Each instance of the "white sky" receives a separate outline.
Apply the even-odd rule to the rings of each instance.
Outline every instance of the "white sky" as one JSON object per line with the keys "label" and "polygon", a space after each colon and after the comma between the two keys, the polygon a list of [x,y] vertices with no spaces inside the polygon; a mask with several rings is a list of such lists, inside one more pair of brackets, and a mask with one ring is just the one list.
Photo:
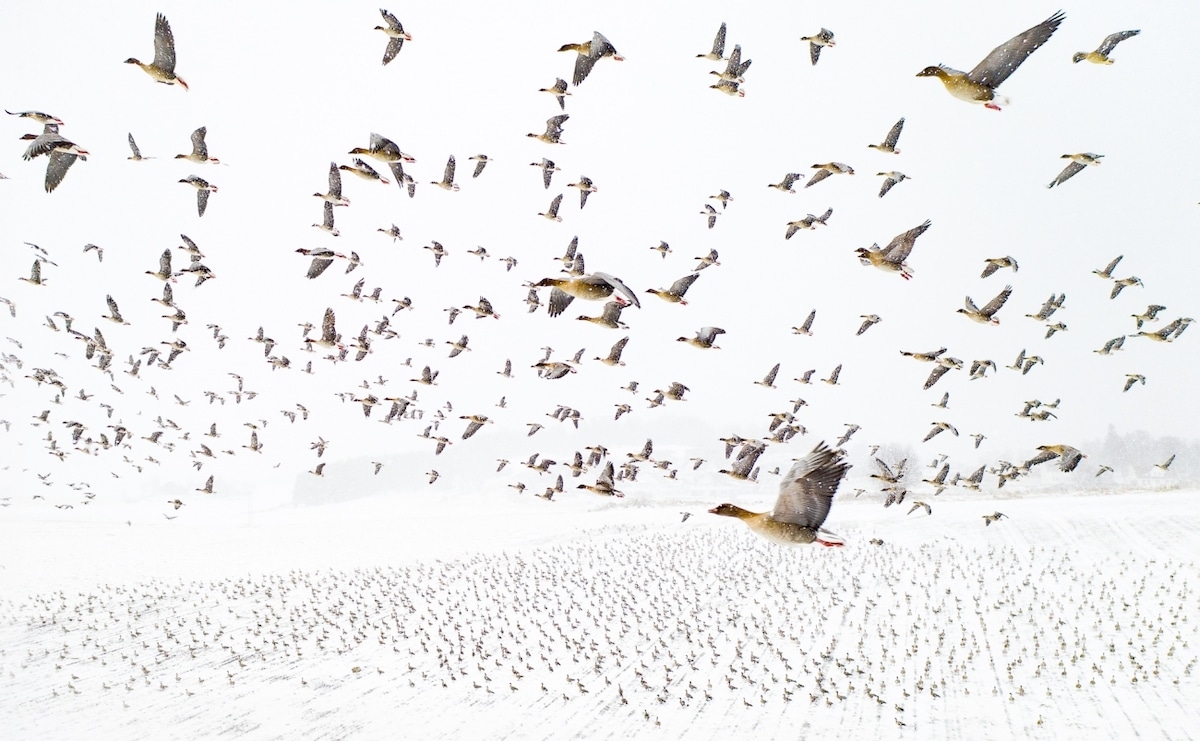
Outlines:
{"label": "white sky", "polygon": [[[998,113],[960,102],[916,72],[936,62],[969,69],[1000,42],[1050,16],[1055,7],[1019,1],[981,14],[956,3],[834,5],[779,11],[701,2],[672,8],[618,1],[567,13],[555,3],[393,6],[413,39],[386,68],[376,5],[312,4],[279,8],[134,2],[111,8],[68,2],[59,9],[70,25],[48,24],[36,3],[7,4],[0,30],[5,108],[45,110],[66,120],[62,133],[92,152],[50,196],[41,191],[45,160],[22,162],[19,135],[37,130],[14,116],[0,123],[11,144],[0,152],[2,294],[18,305],[16,320],[0,312],[0,327],[25,365],[0,399],[0,416],[13,422],[1,451],[5,489],[37,486],[32,474],[52,471],[59,482],[88,478],[114,492],[172,483],[187,492],[213,473],[228,492],[265,482],[284,493],[316,462],[307,442],[331,439],[326,485],[336,488],[339,459],[415,453],[386,472],[398,489],[424,484],[424,471],[437,467],[447,489],[539,480],[511,470],[493,476],[495,456],[521,460],[536,451],[561,461],[587,444],[606,444],[619,462],[649,436],[693,487],[715,487],[721,435],[765,436],[767,416],[801,395],[808,437],[770,449],[762,461],[771,468],[858,423],[852,454],[873,442],[909,445],[926,458],[945,450],[965,470],[1001,457],[1029,457],[1040,444],[1097,440],[1108,426],[1192,438],[1199,401],[1187,391],[1198,357],[1195,329],[1170,346],[1130,337],[1122,354],[1102,358],[1091,351],[1135,326],[1130,316],[1154,302],[1168,307],[1157,324],[1200,313],[1190,289],[1200,258],[1190,247],[1200,213],[1191,138],[1198,93],[1177,80],[1191,67],[1197,8],[1104,2],[1071,9],[1058,33],[1000,88],[1013,104]],[[681,307],[644,295],[642,310],[627,309],[626,368],[612,369],[590,360],[626,334],[573,321],[601,308],[578,300],[559,319],[524,312],[522,283],[557,274],[555,258],[577,234],[589,268],[616,274],[637,291],[668,285],[714,247],[723,265],[704,271]],[[191,322],[178,333],[193,349],[168,372],[144,368],[140,380],[121,374],[126,356],[170,337],[156,282],[145,275],[182,232],[197,241],[218,278],[195,290],[182,278],[175,295]],[[488,414],[498,422],[435,458],[416,421],[385,428],[333,397],[381,374],[391,382],[376,395],[404,395],[425,363],[442,371],[437,388],[420,390],[426,423],[446,400],[455,408],[440,433],[458,441],[468,413]],[[301,351],[299,322],[317,322],[331,305],[347,339],[391,309],[341,298],[361,276],[389,297],[411,296],[416,310],[394,317],[401,339],[379,342],[368,361],[333,366]],[[330,160],[345,164],[376,130],[416,157],[417,197],[346,176],[336,239],[316,230]],[[119,418],[142,437],[161,413],[193,433],[171,453],[139,440],[132,450],[55,460],[43,451],[47,428],[68,448],[63,419],[79,419],[95,434]],[[628,61],[602,61],[568,101],[563,147],[529,139],[559,107],[538,90],[571,73],[574,55],[555,52],[562,43],[587,39],[603,31]],[[980,382],[956,371],[922,392],[928,368],[898,354],[943,347],[957,358],[1010,364],[1022,348],[1047,360],[1024,377],[1006,369]],[[740,100],[716,94],[702,54],[722,20],[752,65]],[[115,349],[118,393],[81,359],[82,344],[41,327],[43,315],[70,312],[83,332],[99,326]],[[912,253],[913,281],[860,266],[853,252],[928,220],[934,222]],[[150,59],[155,12],[170,18],[187,91],[157,84],[123,59]],[[327,247],[361,254],[365,267],[308,281],[297,247]],[[978,326],[955,313],[966,294],[984,304],[1008,282],[1015,290],[998,327]],[[787,196],[764,186],[833,159],[857,170]],[[33,367],[54,367],[74,394],[81,386],[97,398],[50,407],[51,394],[22,377]],[[213,421],[238,455],[193,470],[187,453]],[[587,347],[580,373],[557,382],[537,379],[530,368],[548,344],[562,360]],[[250,338],[260,324],[296,366],[313,357],[316,375],[271,370]],[[1070,63],[1070,56],[1127,27],[1144,31],[1116,48],[1112,67]],[[1044,326],[1027,318],[1052,293],[1066,293],[1065,332],[1044,340]],[[1104,153],[1104,163],[1047,192],[1068,151]],[[171,161],[201,124],[220,166]],[[500,322],[462,317],[447,328],[443,308],[474,303],[482,293],[498,308]],[[1117,276],[1138,275],[1145,283],[1109,301],[1110,284],[1090,274],[1121,253]],[[232,371],[261,395],[251,403],[209,406],[201,392],[233,389]],[[1038,425],[1012,416],[1031,399],[1061,400],[1056,421]],[[724,327],[720,351],[701,351],[673,341],[708,324]],[[674,380],[691,387],[687,402],[650,410],[641,399]],[[51,251],[44,288],[17,281],[33,261],[26,240]],[[834,29],[838,44],[813,68],[799,36]],[[195,172],[221,188],[198,219],[193,189],[175,182]],[[782,239],[787,221],[834,208],[827,228]],[[710,232],[699,210],[722,187],[736,198]],[[900,116],[907,117],[898,157],[869,150]],[[789,380],[812,367],[821,378],[840,362],[842,386],[801,386]],[[543,417],[559,403],[578,408],[586,420],[577,432]],[[458,194],[433,188],[450,153],[458,159]],[[984,258],[1008,254],[1022,267],[979,280]],[[964,437],[920,443],[933,420],[951,421]],[[261,419],[264,454],[250,462],[244,423]],[[912,176],[881,200],[876,172],[894,169]],[[581,212],[572,183],[583,173],[600,187]],[[314,412],[308,424],[289,425],[279,412],[300,401]],[[563,168],[546,191],[534,163],[544,156]],[[111,292],[131,327],[100,321]],[[473,351],[451,360],[443,343],[466,332]],[[776,391],[752,385],[776,362],[783,363]],[[127,131],[155,161],[128,163]],[[535,217],[564,192],[561,224]],[[495,160],[476,181],[468,157],[482,151]],[[451,252],[438,269],[423,247],[433,239]],[[137,480],[122,458],[160,460]],[[218,323],[232,340],[219,352],[204,327]],[[815,307],[814,337],[790,334]],[[884,318],[862,337],[853,334],[867,312]],[[396,244],[374,231],[393,222],[405,237]],[[1122,394],[1125,374],[1137,372],[1148,383]],[[50,428],[28,424],[44,408],[52,408]],[[87,242],[104,247],[104,263],[80,251]],[[648,249],[661,239],[675,250],[664,260]],[[614,423],[612,406],[623,401],[636,410]],[[527,441],[525,424],[534,420],[549,428]],[[465,253],[478,244],[494,256],[482,261]],[[497,377],[506,357],[520,378]],[[520,261],[510,274],[497,260],[508,254]],[[641,383],[637,397],[618,390],[631,379]],[[691,475],[687,457],[713,461]],[[104,419],[100,400],[117,406],[113,421]],[[949,391],[950,410],[928,407]],[[977,453],[966,434],[989,436]]]}

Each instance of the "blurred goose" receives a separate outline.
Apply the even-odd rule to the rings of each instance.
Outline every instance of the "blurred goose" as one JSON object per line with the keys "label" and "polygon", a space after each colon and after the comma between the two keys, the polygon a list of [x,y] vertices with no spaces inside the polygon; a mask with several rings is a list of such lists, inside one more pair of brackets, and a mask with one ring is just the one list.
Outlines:
{"label": "blurred goose", "polygon": [[927,442],[934,437],[945,431],[949,431],[956,437],[960,436],[957,430],[952,424],[945,422],[934,422],[932,427],[925,437],[922,442]]}
{"label": "blurred goose", "polygon": [[859,336],[866,332],[869,328],[882,321],[881,317],[877,314],[870,314],[866,315],[859,315],[864,320],[855,335]]}
{"label": "blurred goose", "polygon": [[486,416],[482,415],[463,415],[458,418],[468,420],[468,425],[463,434],[462,439],[468,439],[486,424],[494,422]]}
{"label": "blurred goose", "polygon": [[1040,321],[1044,321],[1050,318],[1058,309],[1062,307],[1065,301],[1065,294],[1053,294],[1045,301],[1037,313],[1027,314],[1024,316]]}
{"label": "blurred goose", "polygon": [[1092,153],[1079,153],[1075,154],[1063,154],[1060,158],[1072,160],[1047,187],[1052,188],[1063,183],[1087,167],[1102,164],[1100,161],[1103,155]]}
{"label": "blurred goose", "polygon": [[337,168],[341,171],[346,171],[366,180],[377,181],[385,185],[391,184],[389,180],[380,176],[378,172],[368,164],[359,158],[353,158],[353,165],[341,165]]}
{"label": "blurred goose", "polygon": [[475,161],[476,163],[472,176],[473,179],[479,177],[488,163],[492,161],[486,154],[478,154],[467,158],[471,161]]}
{"label": "blurred goose", "polygon": [[776,184],[770,184],[767,186],[784,192],[795,193],[793,186],[796,181],[804,178],[804,175],[799,173],[787,173],[781,182]]}
{"label": "blurred goose", "polygon": [[546,120],[546,130],[543,134],[528,133],[527,136],[551,144],[566,144],[560,140],[563,132],[562,124],[569,119],[569,114],[561,114]]}
{"label": "blurred goose", "polygon": [[785,239],[789,239],[798,231],[802,229],[813,229],[818,225],[827,226],[827,220],[831,217],[833,209],[829,208],[822,216],[818,217],[813,214],[808,214],[802,219],[796,221],[788,222],[785,234]]}
{"label": "blurred goose", "polygon": [[719,212],[710,204],[704,204],[703,210],[698,213],[707,217],[707,223],[708,229],[714,228]]}
{"label": "blurred goose", "polygon": [[709,196],[709,199],[718,201],[722,205],[722,210],[726,209],[728,202],[731,202],[733,199],[729,191],[722,189],[715,195]]}
{"label": "blurred goose", "polygon": [[980,310],[968,295],[965,299],[965,307],[956,311],[965,315],[974,321],[981,323],[998,325],[1000,320],[993,316],[1001,309],[1011,295],[1013,287],[1007,286]]}
{"label": "blurred goose", "polygon": [[651,293],[668,302],[687,305],[684,295],[690,287],[699,277],[698,273],[693,272],[678,279],[667,289],[647,289],[646,293]]}
{"label": "blurred goose", "polygon": [[565,96],[572,95],[567,90],[568,86],[567,82],[561,78],[556,78],[556,82],[552,87],[539,89],[539,92],[544,92],[554,95],[560,106],[560,110],[565,110]]}
{"label": "blurred goose", "polygon": [[640,308],[640,302],[637,297],[620,279],[606,273],[597,272],[587,275],[568,278],[544,278],[532,287],[552,287],[549,303],[549,313],[552,318],[561,314],[575,297],[590,300],[605,300],[615,293],[619,294],[618,300],[625,300]]}
{"label": "blurred goose", "polygon": [[1154,467],[1159,469],[1163,471],[1167,471],[1175,459],[1177,454],[1172,454],[1165,462],[1161,463],[1155,463]]}
{"label": "blurred goose", "polygon": [[594,192],[599,191],[590,178],[586,176],[581,176],[578,182],[569,184],[568,187],[573,187],[578,189],[580,194],[580,205],[581,209],[585,206],[589,195]]}
{"label": "blurred goose", "polygon": [[20,140],[31,141],[23,155],[23,160],[30,160],[41,155],[48,155],[48,160],[44,184],[45,192],[52,192],[60,185],[66,173],[77,159],[87,160],[88,152],[58,133],[58,124],[46,123],[41,134],[25,134]]}
{"label": "blurred goose", "polygon": [[879,172],[876,176],[881,176],[885,178],[878,194],[878,198],[883,198],[894,186],[903,181],[911,178],[903,173],[896,171],[889,171],[887,172]]}
{"label": "blurred goose", "polygon": [[454,183],[456,165],[454,156],[450,155],[445,167],[443,179],[440,181],[432,181],[431,183],[445,190],[452,191],[459,191],[459,186]]}
{"label": "blurred goose", "polygon": [[174,159],[183,159],[202,164],[207,163],[218,164],[219,160],[213,157],[209,157],[205,140],[206,134],[206,126],[201,126],[191,133],[192,152],[185,154],[177,154]]}
{"label": "blurred goose", "polygon": [[823,27],[818,34],[799,38],[803,42],[808,41],[810,45],[810,59],[813,66],[817,64],[822,48],[827,46],[831,47],[835,46],[834,37],[833,32]]}
{"label": "blurred goose", "polygon": [[985,266],[981,274],[980,278],[987,278],[1001,268],[1011,268],[1014,273],[1018,272],[1019,267],[1016,260],[1010,256],[985,259]]}
{"label": "blurred goose", "polygon": [[617,341],[610,349],[609,354],[604,358],[599,357],[593,358],[607,365],[614,366],[622,366],[626,364],[621,359],[622,353],[629,340],[628,335]]}
{"label": "blurred goose", "polygon": [[141,154],[140,150],[133,137],[131,132],[127,136],[127,141],[131,151],[131,156],[126,159],[133,161],[142,161],[148,159],[152,159],[152,157],[145,157]]}
{"label": "blurred goose", "polygon": [[1035,51],[1048,40],[1061,24],[1066,15],[1060,11],[1039,24],[1021,33],[992,50],[974,69],[966,73],[941,65],[927,67],[916,75],[920,77],[936,77],[940,79],[950,94],[961,100],[982,104],[987,108],[1000,111],[1000,103],[1008,102],[997,96],[996,89]]}
{"label": "blurred goose", "polygon": [[1104,269],[1094,269],[1092,272],[1102,278],[1107,279],[1111,279],[1113,270],[1122,259],[1124,255],[1119,255],[1111,261]]}
{"label": "blurred goose", "polygon": [[557,214],[563,198],[563,194],[558,194],[552,201],[547,211],[548,212],[539,212],[538,215],[555,222],[561,222],[562,218]]}
{"label": "blurred goose", "polygon": [[724,57],[724,50],[727,30],[726,23],[722,22],[714,39],[711,51],[704,54],[697,54],[696,58],[704,59],[714,61],[721,61]]}
{"label": "blurred goose", "polygon": [[902,117],[893,125],[882,143],[878,144],[871,144],[867,147],[886,153],[900,154],[900,152],[896,147],[906,119]]}
{"label": "blurred goose", "polygon": [[924,233],[931,225],[931,221],[927,219],[924,223],[894,237],[885,249],[880,249],[876,243],[870,248],[857,248],[856,253],[863,265],[871,265],[888,272],[898,272],[906,281],[912,277],[911,271],[906,261],[914,246],[916,239]]}
{"label": "blurred goose", "polygon": [[690,338],[686,337],[679,337],[676,341],[684,342],[699,348],[706,349],[719,349],[714,344],[718,335],[726,333],[724,329],[717,327],[706,326],[701,328],[697,333],[695,337]]}
{"label": "blurred goose", "polygon": [[327,232],[336,237],[340,235],[340,231],[335,226],[335,220],[333,208],[334,204],[326,200],[323,204],[323,221],[318,224],[313,224],[312,226]]}
{"label": "blurred goose", "polygon": [[555,165],[555,162],[544,157],[540,163],[534,162],[530,163],[530,166],[539,167],[542,171],[542,176],[544,185],[544,189],[549,189],[553,174],[561,169]]}
{"label": "blurred goose", "polygon": [[1143,324],[1148,322],[1155,321],[1159,313],[1167,308],[1164,306],[1155,304],[1151,304],[1144,313],[1131,315],[1136,321],[1138,330],[1142,329]]}
{"label": "blurred goose", "polygon": [[1085,60],[1096,64],[1111,65],[1115,61],[1108,56],[1120,42],[1139,34],[1141,30],[1128,30],[1114,33],[1106,37],[1097,49],[1091,52],[1076,52],[1072,58],[1073,63],[1078,63]]}
{"label": "blurred goose", "polygon": [[1144,286],[1143,282],[1137,276],[1131,276],[1131,277],[1115,280],[1113,288],[1110,295],[1110,299],[1115,299],[1121,292],[1124,288],[1135,285],[1140,286]]}
{"label": "blurred goose", "polygon": [[[605,327],[614,328],[626,328],[625,323],[620,320],[621,313],[627,304],[623,304],[617,301],[608,301],[603,308],[601,315],[597,317],[581,316],[577,317],[577,319],[591,322]],[[534,298],[536,299],[536,291],[531,289]]]}
{"label": "blurred goose", "polygon": [[794,334],[810,336],[812,335],[811,327],[815,318],[816,310],[812,309],[804,322],[801,326],[792,328]]}
{"label": "blurred goose", "polygon": [[1060,470],[1068,473],[1074,470],[1082,459],[1088,457],[1077,449],[1065,444],[1057,444],[1055,445],[1042,445],[1037,448],[1042,452],[1025,463],[1025,468],[1031,468],[1036,465],[1050,460],[1059,459]]}
{"label": "blurred goose", "polygon": [[188,184],[196,188],[197,198],[197,207],[198,215],[202,217],[206,211],[209,194],[217,192],[218,188],[202,178],[195,175],[190,175],[187,177],[179,180],[178,182]]}
{"label": "blurred goose", "polygon": [[620,55],[608,39],[597,31],[590,41],[567,44],[560,47],[558,51],[562,52],[573,51],[577,53],[572,83],[576,88],[585,80],[597,62],[601,59],[607,57],[611,58],[615,61],[623,61],[624,57]]}
{"label": "blurred goose", "polygon": [[621,497],[625,495],[615,488],[614,473],[614,464],[610,461],[606,463],[595,485],[578,484],[576,488],[586,490],[604,496],[612,496]]}
{"label": "blurred goose", "polygon": [[[382,162],[391,164],[402,162],[414,163],[416,159],[405,153],[392,141],[372,131],[368,148],[355,148],[349,151],[349,154],[368,156]],[[395,169],[392,174],[396,174]],[[396,175],[398,180],[400,175]]]}
{"label": "blurred goose", "polygon": [[335,162],[331,162],[328,177],[328,190],[327,194],[315,193],[312,195],[334,205],[346,206],[350,205],[350,200],[342,195],[342,182],[340,173],[341,171]]}
{"label": "blurred goose", "polygon": [[393,14],[384,9],[379,10],[387,26],[375,26],[374,30],[382,31],[389,38],[382,60],[382,64],[386,65],[394,59],[401,50],[404,42],[413,40],[411,35],[405,32],[402,24]]}
{"label": "blurred goose", "polygon": [[815,164],[811,166],[817,170],[803,187],[807,188],[835,174],[843,174],[854,175],[854,169],[848,165],[838,162],[831,162],[823,164]]}
{"label": "blurred goose", "polygon": [[779,497],[773,510],[768,513],[755,513],[726,502],[708,511],[712,514],[740,518],[757,534],[771,541],[785,545],[794,544],[818,543],[825,546],[842,546],[845,542],[822,527],[830,511],[833,497],[849,466],[838,454],[822,442],[808,455],[796,462],[781,482]]}
{"label": "blurred goose", "polygon": [[721,80],[716,83],[709,86],[710,88],[726,94],[732,97],[745,97],[745,92],[740,89],[740,83],[736,81],[726,80]]}
{"label": "blurred goose", "polygon": [[1126,392],[1135,385],[1139,383],[1145,386],[1146,380],[1145,375],[1137,374],[1126,374],[1126,380],[1124,385],[1123,392]]}
{"label": "blurred goose", "polygon": [[1007,518],[1007,516],[1002,513],[997,511],[991,514],[981,516],[985,521],[985,526],[990,526],[991,523],[996,522],[1003,518]]}
{"label": "blurred goose", "polygon": [[141,62],[135,58],[128,58],[124,63],[137,65],[157,82],[169,85],[173,85],[177,83],[187,91],[189,85],[175,74],[176,56],[173,34],[168,21],[164,15],[160,13],[156,16],[154,40],[154,61],[148,64]]}
{"label": "blurred goose", "polygon": [[752,60],[748,59],[743,62],[741,59],[741,49],[740,45],[735,45],[734,50],[730,53],[725,70],[719,71],[710,71],[710,75],[717,76],[721,82],[728,82],[740,84],[746,71],[752,65]]}
{"label": "blurred goose", "polygon": [[718,252],[714,249],[710,249],[710,251],[707,255],[693,258],[699,262],[693,269],[693,271],[697,272],[713,265],[718,266],[720,265]]}
{"label": "blurred goose", "polygon": [[6,114],[28,119],[43,125],[47,124],[64,125],[64,122],[58,117],[39,111],[20,111],[16,112],[5,110]]}
{"label": "blurred goose", "polygon": [[306,274],[307,278],[314,279],[321,275],[334,261],[335,258],[343,257],[343,256],[329,249],[323,248],[314,249],[298,248],[296,252],[312,258],[309,268]]}
{"label": "blurred goose", "polygon": [[753,382],[758,385],[773,389],[776,388],[774,384],[775,380],[780,369],[781,363],[776,363],[767,373],[762,380]]}

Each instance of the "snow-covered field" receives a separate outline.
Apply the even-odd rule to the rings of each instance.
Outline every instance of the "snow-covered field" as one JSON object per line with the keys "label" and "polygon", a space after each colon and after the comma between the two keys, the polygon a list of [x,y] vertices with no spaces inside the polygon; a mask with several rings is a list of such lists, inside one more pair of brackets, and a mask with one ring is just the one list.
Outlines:
{"label": "snow-covered field", "polygon": [[394,495],[332,506],[258,512],[231,526],[228,519],[89,523],[6,516],[0,523],[0,694],[4,699],[3,738],[708,738],[1001,738],[1178,739],[1200,737],[1200,694],[1193,673],[1200,651],[1198,491],[1018,497],[998,504],[1009,519],[985,527],[996,501],[934,499],[932,518],[840,495],[827,524],[848,542],[847,548],[783,548],[754,537],[741,523],[708,515],[696,498],[645,506],[570,496],[551,503],[528,497]]}

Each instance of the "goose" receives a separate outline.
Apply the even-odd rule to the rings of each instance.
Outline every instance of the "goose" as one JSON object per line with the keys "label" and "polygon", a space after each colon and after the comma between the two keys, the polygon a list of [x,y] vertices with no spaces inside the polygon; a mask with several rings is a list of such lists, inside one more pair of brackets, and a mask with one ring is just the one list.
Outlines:
{"label": "goose", "polygon": [[167,19],[162,13],[156,15],[154,38],[154,60],[148,64],[141,62],[135,58],[128,58],[124,63],[137,65],[157,82],[169,85],[179,84],[183,89],[188,90],[188,84],[175,74],[176,58],[176,52],[172,30]]}
{"label": "goose", "polygon": [[313,196],[321,199],[333,205],[350,206],[350,200],[342,195],[342,188],[341,171],[335,162],[330,162],[330,167],[328,177],[328,192],[324,194],[314,192]]}
{"label": "goose", "polygon": [[988,303],[982,308],[978,308],[968,295],[965,299],[965,307],[957,310],[957,313],[961,313],[974,321],[980,323],[998,325],[1000,321],[994,315],[1002,308],[1012,293],[1012,285],[1007,286]]}
{"label": "goose", "polygon": [[905,123],[905,118],[901,117],[891,128],[888,133],[883,142],[879,144],[869,144],[868,147],[884,153],[900,154],[900,152],[896,147]]}
{"label": "goose", "polygon": [[647,289],[647,293],[653,294],[670,303],[677,303],[683,305],[687,305],[684,295],[690,287],[699,277],[698,273],[693,272],[678,279],[668,289]]}
{"label": "goose", "polygon": [[1093,166],[1102,164],[1100,160],[1104,155],[1088,152],[1083,153],[1061,155],[1061,159],[1068,159],[1072,161],[1046,186],[1052,188],[1063,183],[1089,166]]}
{"label": "goose", "polygon": [[538,89],[538,92],[548,93],[554,96],[560,106],[560,110],[565,110],[565,97],[571,95],[567,90],[568,86],[567,82],[561,78],[557,78],[555,83],[552,87]]}
{"label": "goose", "polygon": [[190,175],[187,177],[179,180],[178,182],[188,184],[192,186],[196,189],[197,197],[197,207],[198,215],[202,217],[206,210],[210,191],[212,194],[218,191],[217,186],[211,184],[206,180],[195,175]]}
{"label": "goose", "polygon": [[619,293],[616,300],[626,300],[640,309],[640,302],[635,294],[619,279],[609,274],[601,272],[595,272],[588,275],[568,278],[544,278],[531,287],[553,287],[549,302],[549,313],[551,317],[560,316],[574,298],[580,298],[588,300],[602,300]]}
{"label": "goose", "polygon": [[209,157],[205,139],[207,130],[205,126],[201,126],[192,132],[191,137],[192,149],[192,153],[180,154],[176,155],[174,159],[182,159],[191,161],[200,164],[207,163],[218,164],[219,160],[213,157]]}
{"label": "goose", "polygon": [[454,155],[450,155],[445,167],[443,179],[440,181],[433,181],[431,183],[445,190],[452,191],[459,191],[459,186],[454,183],[455,170],[456,168]]}
{"label": "goose", "polygon": [[974,69],[965,73],[943,65],[929,66],[918,73],[916,77],[936,77],[941,80],[949,93],[960,100],[981,104],[990,109],[999,111],[1001,103],[1008,102],[997,94],[996,90],[1028,57],[1049,39],[1062,23],[1065,14],[1059,11],[1044,21],[1026,30],[992,50]]}
{"label": "goose", "polygon": [[561,114],[550,118],[546,122],[546,128],[543,134],[528,133],[527,136],[549,144],[566,144],[560,140],[563,132],[562,126],[569,118],[569,114]]}
{"label": "goose", "polygon": [[876,176],[881,176],[885,178],[878,194],[878,198],[883,198],[893,187],[899,183],[912,178],[901,172],[895,171],[878,172]]}
{"label": "goose", "polygon": [[915,244],[916,239],[922,235],[932,224],[928,218],[925,222],[894,237],[885,248],[880,249],[877,243],[870,248],[859,248],[855,251],[860,260],[861,264],[874,266],[884,271],[899,273],[901,277],[908,281],[912,276],[911,270],[906,262]]}
{"label": "goose", "polygon": [[830,511],[833,497],[849,466],[837,453],[822,442],[809,454],[795,463],[781,482],[778,499],[772,512],[755,513],[729,503],[722,504],[708,511],[713,514],[741,519],[758,535],[776,543],[787,545],[796,544],[818,543],[824,546],[842,546],[845,542],[822,527]]}
{"label": "goose", "polygon": [[696,347],[704,349],[720,349],[714,344],[718,335],[727,333],[724,329],[717,327],[708,326],[700,328],[695,337],[690,338],[686,337],[679,337],[676,341],[684,342]]}
{"label": "goose", "polygon": [[620,55],[608,39],[597,30],[590,41],[566,44],[560,47],[558,51],[563,52],[573,51],[577,53],[572,83],[576,88],[586,79],[597,62],[603,58],[610,58],[616,61],[623,61],[624,57]]}
{"label": "goose", "polygon": [[371,181],[377,181],[385,185],[391,184],[389,180],[380,176],[378,172],[367,163],[360,158],[355,157],[352,165],[342,165],[338,166],[339,171],[344,171],[349,172],[363,179]]}
{"label": "goose", "polygon": [[721,62],[724,58],[724,50],[727,30],[726,23],[722,22],[715,36],[711,50],[704,54],[698,54],[695,58]]}
{"label": "goose", "polygon": [[1098,48],[1091,52],[1076,52],[1072,58],[1073,63],[1078,63],[1085,60],[1094,64],[1111,65],[1114,61],[1109,55],[1120,42],[1139,34],[1141,30],[1129,30],[1110,34],[1103,40]]}
{"label": "goose", "polygon": [[821,28],[817,34],[799,38],[803,42],[808,42],[810,47],[810,59],[813,66],[817,65],[822,48],[827,46],[831,47],[835,46],[834,36],[833,32],[825,28]]}
{"label": "goose", "polygon": [[413,40],[411,35],[405,31],[400,21],[391,13],[384,9],[379,9],[386,26],[376,26],[373,30],[382,31],[389,39],[382,60],[383,65],[389,64],[398,54],[401,50],[404,42]]}

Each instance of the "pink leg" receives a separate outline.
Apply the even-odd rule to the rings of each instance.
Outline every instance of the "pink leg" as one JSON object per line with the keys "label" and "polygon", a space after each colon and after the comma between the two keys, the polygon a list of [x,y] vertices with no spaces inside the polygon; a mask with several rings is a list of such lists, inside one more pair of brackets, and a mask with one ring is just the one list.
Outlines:
{"label": "pink leg", "polygon": [[822,540],[818,538],[815,542],[826,547],[840,547],[844,546],[844,543],[837,542],[833,542]]}

